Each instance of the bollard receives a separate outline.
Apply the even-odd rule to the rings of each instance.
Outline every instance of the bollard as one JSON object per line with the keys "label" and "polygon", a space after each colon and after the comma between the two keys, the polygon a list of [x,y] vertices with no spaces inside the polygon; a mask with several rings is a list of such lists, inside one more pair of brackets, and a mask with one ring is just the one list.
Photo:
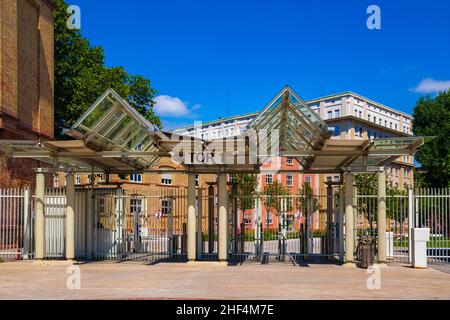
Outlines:
{"label": "bollard", "polygon": [[430,237],[430,228],[412,228],[412,250],[413,248],[412,257],[412,264],[413,268],[422,269],[427,268],[427,243]]}

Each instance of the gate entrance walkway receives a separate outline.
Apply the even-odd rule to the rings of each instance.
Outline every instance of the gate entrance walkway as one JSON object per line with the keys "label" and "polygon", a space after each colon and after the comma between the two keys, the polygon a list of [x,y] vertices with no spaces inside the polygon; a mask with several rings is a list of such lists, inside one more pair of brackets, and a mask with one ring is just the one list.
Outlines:
{"label": "gate entrance walkway", "polygon": [[[305,267],[295,267],[271,264],[267,265],[247,264],[231,267],[219,267],[208,264],[200,265],[162,263],[151,266],[131,263],[109,264],[95,262],[80,265],[82,279],[81,290],[68,290],[66,286],[67,276],[67,266],[37,266],[30,262],[0,263],[0,299],[220,299],[231,300],[262,299],[343,299],[450,299],[450,274],[434,270],[416,270],[399,266],[392,266],[381,270],[381,290],[368,290],[366,281],[370,275],[363,269],[347,269],[333,265],[318,265],[312,264]],[[111,279],[115,280],[111,287]]]}

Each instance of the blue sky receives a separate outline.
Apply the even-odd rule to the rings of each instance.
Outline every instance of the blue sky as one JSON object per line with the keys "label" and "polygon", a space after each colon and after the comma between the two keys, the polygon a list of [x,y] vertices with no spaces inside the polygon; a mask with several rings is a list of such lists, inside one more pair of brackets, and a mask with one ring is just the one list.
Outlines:
{"label": "blue sky", "polygon": [[[353,91],[376,101],[409,113],[420,96],[450,86],[450,0],[403,0],[375,1],[353,0],[344,1],[310,0],[306,1],[242,0],[208,0],[130,0],[126,1],[112,0],[65,0],[70,4],[79,5],[82,13],[82,33],[95,45],[102,45],[105,50],[107,66],[124,66],[128,72],[148,76],[158,91],[159,110],[167,129],[190,124],[195,120],[207,121],[232,115],[258,111],[285,85],[289,85],[305,100],[345,91]],[[381,30],[370,30],[366,27],[367,7],[374,4],[381,8]]]}

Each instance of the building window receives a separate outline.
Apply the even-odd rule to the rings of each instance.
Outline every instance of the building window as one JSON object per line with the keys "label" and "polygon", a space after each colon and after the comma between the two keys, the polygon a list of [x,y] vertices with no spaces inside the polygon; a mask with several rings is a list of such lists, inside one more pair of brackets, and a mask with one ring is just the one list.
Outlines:
{"label": "building window", "polygon": [[335,116],[336,118],[340,117],[340,110],[335,110]]}
{"label": "building window", "polygon": [[293,186],[293,175],[289,174],[287,175],[286,176],[286,185],[289,186]]}
{"label": "building window", "polygon": [[359,111],[359,117],[362,118],[362,111]]}
{"label": "building window", "polygon": [[304,178],[304,183],[310,185],[311,187],[311,178],[312,177],[308,176]]}
{"label": "building window", "polygon": [[195,184],[197,188],[199,185],[199,175],[196,175],[195,178]]}
{"label": "building window", "polygon": [[[161,184],[166,185],[172,185],[172,175],[170,174],[163,174],[161,177]],[[197,184],[197,176],[196,178],[196,186]]]}
{"label": "building window", "polygon": [[244,216],[244,221],[245,225],[251,225],[252,223],[252,218],[251,214],[249,214],[245,213]]}
{"label": "building window", "polygon": [[140,214],[142,211],[142,199],[135,198],[131,198],[130,201],[130,210],[132,214],[136,213]]}
{"label": "building window", "polygon": [[142,174],[135,174],[137,173],[130,175],[130,182],[137,183],[142,183]]}
{"label": "building window", "polygon": [[328,111],[327,114],[327,119],[332,119],[332,111]]}
{"label": "building window", "polygon": [[340,182],[340,176],[334,176],[333,179],[334,182]]}
{"label": "building window", "polygon": [[289,165],[293,165],[293,158],[287,158],[286,162],[288,166]]}
{"label": "building window", "polygon": [[100,182],[105,182],[106,180],[106,174],[103,173],[99,175],[100,179],[99,177]]}
{"label": "building window", "polygon": [[267,212],[266,219],[266,224],[272,224],[273,222],[272,218],[272,214],[269,212]]}
{"label": "building window", "polygon": [[374,115],[373,122],[376,123],[376,117]]}
{"label": "building window", "polygon": [[266,177],[266,184],[272,184],[273,182],[273,175],[271,174],[267,174]]}
{"label": "building window", "polygon": [[56,173],[53,177],[53,185],[56,189],[57,188],[59,187],[59,175],[57,174]]}
{"label": "building window", "polygon": [[172,200],[173,199],[167,198],[161,200],[161,210],[162,216],[168,216],[171,214],[172,210]]}
{"label": "building window", "polygon": [[368,118],[369,123],[371,119],[371,115],[369,113],[368,116],[367,115]]}
{"label": "building window", "polygon": [[81,176],[80,174],[76,174],[75,177],[75,183],[76,185],[80,185],[81,183]]}
{"label": "building window", "polygon": [[336,136],[340,136],[341,132],[340,127],[339,125],[335,125],[334,128],[333,132],[334,131],[333,135]]}

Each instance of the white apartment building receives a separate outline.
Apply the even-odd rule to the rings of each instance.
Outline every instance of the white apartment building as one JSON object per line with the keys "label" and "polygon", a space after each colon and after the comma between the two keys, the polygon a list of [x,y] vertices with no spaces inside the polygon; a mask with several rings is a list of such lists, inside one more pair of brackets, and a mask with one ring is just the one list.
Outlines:
{"label": "white apartment building", "polygon": [[[352,92],[345,92],[310,100],[305,102],[309,107],[320,115],[328,125],[335,139],[370,139],[412,136],[412,116],[384,105]],[[175,130],[174,133],[201,138],[205,140],[236,136],[246,131],[249,124],[259,112],[225,118]],[[409,156],[400,158],[387,167],[387,171],[391,180],[401,188],[413,184],[414,158]],[[335,180],[334,176],[321,175],[319,181],[325,181],[331,178]]]}

